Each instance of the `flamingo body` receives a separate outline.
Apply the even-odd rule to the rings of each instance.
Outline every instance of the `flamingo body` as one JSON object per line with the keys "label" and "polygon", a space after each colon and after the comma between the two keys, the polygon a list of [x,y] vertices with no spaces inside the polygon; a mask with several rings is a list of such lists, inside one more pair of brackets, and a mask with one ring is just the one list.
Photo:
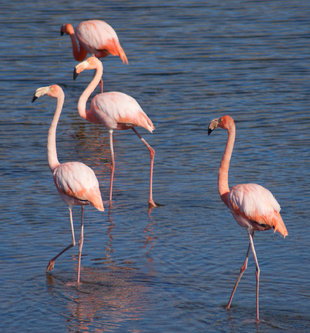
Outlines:
{"label": "flamingo body", "polygon": [[100,123],[108,129],[128,129],[137,126],[142,127],[151,132],[155,129],[152,122],[142,109],[138,103],[133,97],[121,92],[106,92],[96,95],[92,100],[90,109],[87,113],[90,119],[94,119],[99,123]]}
{"label": "flamingo body", "polygon": [[221,198],[226,205],[230,210],[233,216],[239,225],[247,229],[249,240],[249,244],[244,263],[241,268],[239,276],[236,282],[226,308],[230,309],[232,300],[240,280],[247,267],[249,251],[252,250],[256,268],[256,320],[259,321],[259,282],[260,272],[253,239],[255,231],[261,231],[273,228],[285,237],[288,235],[287,230],[280,214],[280,206],[270,191],[260,185],[251,183],[247,184],[242,184],[234,186],[230,189],[228,183],[228,174],[235,138],[235,126],[234,119],[227,115],[217,119],[212,120],[209,125],[208,135],[215,129],[219,127],[228,131],[228,137],[225,149],[220,165],[218,176],[218,190]]}
{"label": "flamingo body", "polygon": [[[88,52],[98,58],[105,57],[110,54],[114,56],[119,56],[123,62],[128,64],[128,60],[124,51],[120,44],[118,37],[114,29],[106,22],[101,20],[90,20],[86,21],[81,21],[75,30],[71,24],[64,24],[61,28],[61,32],[70,35],[72,43],[72,49],[75,60],[80,61],[84,60]],[[80,49],[78,48],[76,37],[79,43]]]}
{"label": "flamingo body", "polygon": [[287,232],[283,221],[280,214],[280,206],[277,201],[269,190],[257,184],[250,183],[248,184],[240,184],[232,187],[228,196],[228,206],[232,214],[240,226],[249,229],[262,231],[272,228],[276,231],[279,231],[282,235],[286,236]]}
{"label": "flamingo body", "polygon": [[77,205],[86,205],[90,204],[102,212],[104,210],[100,192],[99,188],[99,184],[96,176],[93,170],[83,163],[79,162],[67,162],[58,165],[53,171],[53,176],[56,187],[59,193],[68,206]]}

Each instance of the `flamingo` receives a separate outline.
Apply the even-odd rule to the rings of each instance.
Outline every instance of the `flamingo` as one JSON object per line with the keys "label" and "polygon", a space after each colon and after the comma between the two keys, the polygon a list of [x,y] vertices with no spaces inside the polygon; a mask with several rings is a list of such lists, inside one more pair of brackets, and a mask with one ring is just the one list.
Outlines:
{"label": "flamingo", "polygon": [[[67,23],[61,26],[61,35],[66,34],[70,36],[72,43],[72,50],[75,60],[79,61],[83,61],[88,53],[89,53],[99,58],[104,57],[110,54],[114,56],[119,56],[123,62],[129,64],[125,53],[119,42],[118,36],[113,28],[107,23],[101,20],[89,20],[80,22],[75,31],[72,25]],[[76,37],[79,42],[79,50],[77,44]]]}
{"label": "flamingo", "polygon": [[80,162],[72,162],[60,163],[58,160],[56,146],[56,129],[62,109],[65,97],[62,88],[56,84],[51,86],[43,87],[37,89],[33,97],[33,102],[41,96],[46,95],[57,98],[57,105],[54,116],[49,129],[47,141],[47,147],[48,163],[53,175],[54,182],[59,193],[68,206],[69,212],[72,235],[72,243],[49,261],[47,268],[47,272],[53,270],[56,258],[75,245],[75,239],[72,212],[72,205],[81,205],[81,230],[79,244],[77,285],[80,283],[80,276],[81,258],[84,235],[84,205],[92,205],[100,211],[104,211],[101,195],[98,182],[94,172],[90,167]]}
{"label": "flamingo", "polygon": [[[119,56],[124,63],[128,64],[127,56],[121,46],[117,35],[114,29],[107,23],[101,20],[89,20],[80,22],[75,31],[72,25],[68,23],[61,26],[61,35],[66,34],[70,36],[72,43],[72,50],[75,60],[79,61],[83,61],[88,53],[89,53],[99,58],[108,56],[110,53],[114,56]],[[103,83],[100,79],[100,87],[102,93],[103,91]],[[79,50],[76,39],[78,39],[79,43]]]}
{"label": "flamingo", "polygon": [[114,176],[115,166],[113,142],[113,130],[121,130],[132,129],[135,133],[147,147],[150,153],[150,174],[149,197],[148,203],[150,208],[157,207],[157,204],[153,201],[152,194],[152,188],[153,168],[155,151],[137,131],[134,126],[140,126],[152,133],[155,128],[152,122],[148,117],[134,98],[126,94],[119,92],[108,92],[97,94],[91,101],[90,109],[86,111],[86,104],[89,97],[98,84],[102,76],[103,70],[102,62],[97,58],[93,56],[77,65],[74,70],[74,80],[82,71],[95,69],[95,75],[80,97],[78,103],[78,112],[81,117],[93,123],[101,124],[109,130],[109,136],[111,156],[111,166],[110,189],[109,199],[111,205],[112,199],[112,192]]}
{"label": "flamingo", "polygon": [[227,130],[228,137],[224,154],[220,165],[218,179],[218,189],[221,199],[229,209],[237,222],[240,226],[246,228],[249,236],[249,244],[244,262],[240,270],[239,276],[232,291],[229,301],[226,308],[230,309],[232,300],[240,280],[247,267],[249,251],[252,250],[256,268],[256,321],[259,322],[259,284],[260,270],[255,250],[253,238],[256,231],[264,231],[272,228],[282,234],[285,238],[288,234],[287,230],[280,214],[280,206],[270,191],[260,185],[251,183],[247,184],[241,184],[234,186],[230,189],[228,183],[228,172],[235,139],[235,124],[233,118],[228,115],[215,119],[211,121],[208,128],[209,136],[213,130],[218,127]]}

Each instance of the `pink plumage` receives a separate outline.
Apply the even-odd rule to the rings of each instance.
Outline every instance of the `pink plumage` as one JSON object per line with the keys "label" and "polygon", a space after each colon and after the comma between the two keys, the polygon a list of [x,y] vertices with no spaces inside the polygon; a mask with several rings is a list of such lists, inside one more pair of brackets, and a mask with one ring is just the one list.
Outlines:
{"label": "pink plumage", "polygon": [[[78,61],[84,60],[88,52],[89,53],[99,58],[105,57],[109,54],[116,56],[120,56],[123,62],[128,64],[127,56],[120,44],[119,39],[114,29],[106,22],[101,20],[90,20],[86,21],[81,21],[75,30],[71,24],[64,24],[61,28],[61,34],[67,33],[71,37],[72,45],[72,50],[74,58]],[[76,38],[79,42],[80,49],[78,49]]]}
{"label": "pink plumage", "polygon": [[242,227],[249,228],[255,230],[267,230],[271,228],[281,233],[284,237],[288,234],[280,214],[280,206],[270,191],[260,185],[251,183],[249,184],[240,184],[232,187],[228,196],[228,206],[236,220]]}
{"label": "pink plumage", "polygon": [[97,120],[108,129],[117,129],[130,128],[134,126],[138,126],[142,127],[151,132],[155,129],[152,122],[144,112],[141,107],[135,99],[128,95],[120,92],[106,92],[97,95],[92,99],[91,104],[90,111]]}
{"label": "pink plumage", "polygon": [[83,163],[79,162],[67,162],[61,164],[53,170],[53,176],[56,187],[60,194],[64,200],[68,205],[83,205],[90,204],[102,212],[104,210],[103,206],[97,178],[93,170]]}

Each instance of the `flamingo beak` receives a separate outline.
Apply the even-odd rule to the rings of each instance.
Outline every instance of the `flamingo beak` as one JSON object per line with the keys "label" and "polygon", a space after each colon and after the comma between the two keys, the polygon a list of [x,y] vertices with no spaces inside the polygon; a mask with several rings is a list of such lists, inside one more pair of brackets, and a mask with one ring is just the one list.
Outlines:
{"label": "flamingo beak", "polygon": [[65,25],[64,23],[61,27],[60,31],[60,35],[63,36],[65,32]]}
{"label": "flamingo beak", "polygon": [[219,126],[220,118],[218,119],[214,119],[209,123],[208,130],[208,135],[210,135],[211,134],[213,130]]}
{"label": "flamingo beak", "polygon": [[73,78],[74,80],[78,77],[79,73],[78,74],[75,67],[73,73]]}
{"label": "flamingo beak", "polygon": [[32,103],[38,98],[35,94],[32,99]]}

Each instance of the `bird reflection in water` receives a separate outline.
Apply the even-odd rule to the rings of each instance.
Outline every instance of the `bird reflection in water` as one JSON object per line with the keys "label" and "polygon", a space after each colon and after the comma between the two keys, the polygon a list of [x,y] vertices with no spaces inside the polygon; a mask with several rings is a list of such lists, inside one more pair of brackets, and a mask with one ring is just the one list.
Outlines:
{"label": "bird reflection in water", "polygon": [[109,209],[108,216],[109,225],[107,230],[108,240],[104,250],[105,256],[92,260],[96,262],[96,267],[83,266],[83,279],[78,288],[67,282],[71,278],[53,274],[46,274],[48,291],[52,295],[53,299],[65,304],[64,316],[66,319],[68,331],[82,331],[111,332],[117,331],[124,326],[126,321],[133,321],[141,319],[151,307],[148,297],[154,275],[153,260],[151,256],[151,252],[154,248],[157,238],[155,234],[155,225],[151,217],[144,230],[143,235],[145,239],[143,249],[147,249],[146,253],[148,262],[151,267],[148,273],[143,273],[132,267],[131,263],[127,264],[118,265],[113,258],[114,249],[112,245],[113,241],[113,230],[115,226],[111,214],[112,210]]}
{"label": "bird reflection in water", "polygon": [[153,259],[151,255],[151,252],[153,249],[157,240],[157,237],[154,230],[155,229],[155,225],[151,217],[150,216],[150,220],[144,230],[144,239],[145,239],[143,248],[148,250],[147,251],[146,254],[148,262],[151,263],[153,262]]}
{"label": "bird reflection in water", "polygon": [[66,302],[66,313],[64,313],[68,327],[68,331],[93,331],[95,327],[99,333],[101,331],[108,332],[117,331],[125,321],[139,320],[150,307],[146,295],[149,283],[147,276],[138,275],[136,270],[128,267],[118,267],[114,266],[112,270],[104,270],[92,267],[85,267],[83,273],[83,283],[77,288],[70,288],[55,276],[47,274],[47,283],[49,292],[55,297],[55,295],[60,295],[60,302]]}

